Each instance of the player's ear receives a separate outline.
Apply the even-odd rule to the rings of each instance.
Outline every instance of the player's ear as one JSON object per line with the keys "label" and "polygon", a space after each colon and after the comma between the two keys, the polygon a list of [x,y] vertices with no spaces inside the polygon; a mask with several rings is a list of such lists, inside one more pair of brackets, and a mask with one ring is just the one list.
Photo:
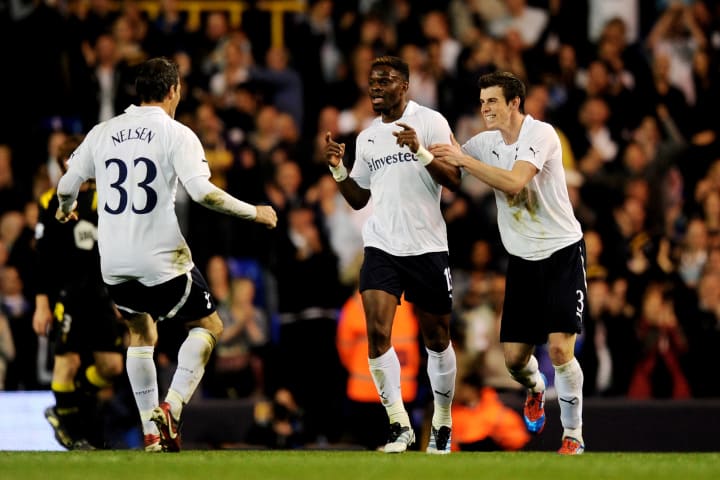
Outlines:
{"label": "player's ear", "polygon": [[167,97],[172,100],[177,96],[180,96],[180,83],[176,83],[178,84],[171,85]]}

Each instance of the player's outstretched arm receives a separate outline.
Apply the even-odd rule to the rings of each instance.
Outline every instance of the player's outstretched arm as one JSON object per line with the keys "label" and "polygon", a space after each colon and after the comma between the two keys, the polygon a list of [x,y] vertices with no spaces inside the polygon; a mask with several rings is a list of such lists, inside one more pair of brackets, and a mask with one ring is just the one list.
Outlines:
{"label": "player's outstretched arm", "polygon": [[277,215],[274,209],[270,206],[255,206],[238,199],[212,184],[207,177],[194,177],[184,184],[185,189],[191,198],[196,202],[210,209],[232,216],[256,222],[265,225],[269,228],[274,228],[277,224]]}
{"label": "player's outstretched arm", "polygon": [[350,178],[347,169],[342,161],[345,151],[345,144],[335,142],[332,138],[331,133],[327,131],[326,136],[325,156],[327,163],[334,178],[338,184],[338,188],[345,199],[352,208],[357,210],[363,208],[368,202],[370,198],[370,191],[359,186],[354,179]]}
{"label": "player's outstretched arm", "polygon": [[462,168],[469,174],[477,178],[493,188],[512,195],[519,193],[537,172],[537,168],[529,162],[516,160],[511,171],[490,165],[465,153],[452,135],[450,145],[442,144],[431,145],[429,149],[435,157],[449,164]]}

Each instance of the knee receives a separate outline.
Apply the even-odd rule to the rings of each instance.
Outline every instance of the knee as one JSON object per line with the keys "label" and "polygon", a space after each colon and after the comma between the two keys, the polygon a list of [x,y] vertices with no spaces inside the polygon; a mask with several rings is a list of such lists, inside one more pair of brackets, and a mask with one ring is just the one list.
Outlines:
{"label": "knee", "polygon": [[224,330],[224,326],[222,321],[220,317],[216,313],[206,318],[204,322],[202,322],[201,327],[209,331],[214,337],[216,341],[220,338]]}
{"label": "knee", "polygon": [[126,320],[129,332],[131,346],[154,346],[157,342],[158,338],[157,327],[152,318],[146,314],[139,314],[133,316]]}
{"label": "knee", "polygon": [[75,377],[81,366],[81,360],[79,355],[72,353],[68,354],[55,356],[54,360],[53,375],[55,380],[62,381],[71,381]]}
{"label": "knee", "polygon": [[526,355],[517,353],[515,354],[505,354],[505,363],[507,370],[511,373],[517,373],[521,371],[528,365],[529,359],[529,355]]}
{"label": "knee", "polygon": [[96,365],[98,369],[98,372],[103,378],[110,379],[114,378],[122,374],[123,370],[123,359],[121,354],[112,354],[96,360]]}
{"label": "knee", "polygon": [[551,341],[548,345],[548,355],[553,365],[560,366],[558,365],[563,365],[570,361],[574,358],[574,341],[557,341],[553,342]]}
{"label": "knee", "polygon": [[549,350],[549,355],[551,362],[555,366],[559,366],[564,365],[571,361],[575,357],[572,351],[568,352],[563,349],[559,349],[556,351]]}
{"label": "knee", "polygon": [[427,338],[425,342],[425,346],[429,349],[435,352],[444,352],[448,347],[450,343],[448,338],[440,336],[432,337]]}
{"label": "knee", "polygon": [[390,349],[392,345],[391,340],[391,335],[389,330],[384,328],[373,328],[369,328],[367,333],[368,345],[368,353],[371,358],[375,358],[382,355]]}
{"label": "knee", "polygon": [[508,371],[513,376],[521,372],[525,365],[519,362],[512,361],[506,360],[505,364]]}
{"label": "knee", "polygon": [[441,352],[446,350],[450,344],[450,335],[449,326],[450,320],[449,315],[437,315],[418,311],[418,316],[421,320],[421,325],[425,346],[429,349],[437,352]]}

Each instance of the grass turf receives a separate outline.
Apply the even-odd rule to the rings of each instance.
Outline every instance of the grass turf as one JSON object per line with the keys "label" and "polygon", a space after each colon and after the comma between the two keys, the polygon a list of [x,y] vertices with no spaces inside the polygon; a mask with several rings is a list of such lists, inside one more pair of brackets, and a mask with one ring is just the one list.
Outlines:
{"label": "grass turf", "polygon": [[446,456],[433,456],[415,451],[397,455],[389,455],[373,452],[343,451],[258,451],[254,450],[216,451],[184,451],[178,454],[151,454],[140,451],[123,450],[84,452],[0,452],[0,480],[28,480],[153,479],[197,479],[210,480],[220,478],[250,480],[317,480],[324,479],[353,480],[370,479],[374,480],[467,479],[477,480],[488,479],[516,480],[541,479],[564,480],[700,480],[720,479],[720,453],[589,453],[576,457],[565,457],[549,452],[457,453]]}

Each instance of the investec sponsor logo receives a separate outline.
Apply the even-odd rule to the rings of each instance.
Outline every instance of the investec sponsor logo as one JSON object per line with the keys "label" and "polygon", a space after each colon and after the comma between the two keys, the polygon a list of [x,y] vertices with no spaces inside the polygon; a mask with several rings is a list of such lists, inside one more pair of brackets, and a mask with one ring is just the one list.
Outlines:
{"label": "investec sponsor logo", "polygon": [[386,166],[399,163],[418,161],[416,155],[409,151],[400,151],[383,157],[370,159],[365,161],[368,167],[371,172],[377,171]]}

